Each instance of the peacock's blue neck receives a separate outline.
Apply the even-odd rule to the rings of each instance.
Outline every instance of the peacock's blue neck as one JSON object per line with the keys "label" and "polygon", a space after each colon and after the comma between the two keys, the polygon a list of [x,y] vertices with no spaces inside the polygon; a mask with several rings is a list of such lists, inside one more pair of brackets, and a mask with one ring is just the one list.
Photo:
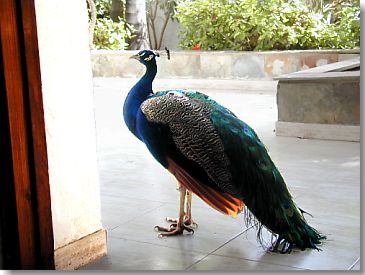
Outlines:
{"label": "peacock's blue neck", "polygon": [[126,124],[130,131],[138,137],[138,135],[136,132],[136,117],[140,106],[142,102],[148,98],[149,96],[153,94],[152,83],[156,75],[157,71],[157,66],[154,60],[150,64],[146,65],[146,71],[142,78],[134,85],[128,94],[124,104],[123,113],[124,119]]}

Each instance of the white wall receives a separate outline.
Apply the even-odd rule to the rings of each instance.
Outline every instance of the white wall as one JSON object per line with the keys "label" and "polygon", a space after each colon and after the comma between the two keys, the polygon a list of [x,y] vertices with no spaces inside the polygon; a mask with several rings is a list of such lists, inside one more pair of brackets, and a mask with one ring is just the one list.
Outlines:
{"label": "white wall", "polygon": [[86,0],[35,0],[40,58],[48,154],[53,224],[55,243],[55,249],[101,229],[100,188],[97,169],[96,139],[94,113],[92,76],[88,40],[88,24],[86,4]]}

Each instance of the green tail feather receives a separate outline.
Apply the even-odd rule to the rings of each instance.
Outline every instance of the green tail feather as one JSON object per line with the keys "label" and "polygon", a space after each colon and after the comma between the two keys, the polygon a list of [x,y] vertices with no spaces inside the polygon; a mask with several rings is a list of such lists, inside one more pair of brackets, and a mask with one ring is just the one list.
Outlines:
{"label": "green tail feather", "polygon": [[225,152],[231,161],[231,171],[234,185],[241,192],[236,197],[242,199],[249,210],[255,218],[249,217],[252,215],[245,215],[248,222],[256,220],[258,236],[258,240],[261,241],[261,230],[263,226],[273,233],[276,239],[272,244],[272,250],[282,252],[290,252],[293,247],[298,247],[303,250],[306,248],[317,249],[322,242],[326,237],[307,224],[303,216],[304,211],[298,208],[295,204],[282,176],[271,159],[265,147],[253,129],[233,115],[233,114],[221,109],[217,109],[212,116],[212,120],[220,136],[225,148]]}
{"label": "green tail feather", "polygon": [[286,253],[290,253],[294,247],[304,250],[307,248],[320,250],[319,246],[321,245],[326,238],[326,236],[320,233],[306,222],[303,213],[308,213],[299,208],[299,212],[296,208],[294,213],[289,217],[286,213],[275,217],[276,225],[271,224],[273,219],[267,222],[260,220],[246,207],[244,212],[246,225],[254,225],[257,231],[257,240],[263,247],[267,246],[262,236],[262,230],[264,227],[269,230],[272,234],[269,250],[273,252]]}
{"label": "green tail feather", "polygon": [[[294,212],[292,217],[285,219],[284,223],[287,223],[287,229],[282,231],[283,232],[278,232],[278,237],[283,240],[287,242],[291,245],[299,247],[302,250],[308,248],[320,250],[319,246],[326,238],[326,236],[320,233],[315,229],[308,224],[304,218],[302,210],[295,208],[295,212]],[[298,212],[301,211],[301,213]]]}

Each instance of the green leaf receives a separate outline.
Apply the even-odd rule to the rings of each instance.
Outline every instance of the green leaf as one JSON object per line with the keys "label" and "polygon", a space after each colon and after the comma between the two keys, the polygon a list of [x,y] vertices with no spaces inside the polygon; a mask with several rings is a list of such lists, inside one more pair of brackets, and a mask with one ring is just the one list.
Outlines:
{"label": "green leaf", "polygon": [[331,16],[331,20],[336,17],[336,21],[328,22],[328,14],[323,14],[311,11],[301,1],[294,1],[272,0],[261,3],[257,0],[238,0],[234,1],[222,0],[181,0],[176,7],[176,17],[181,24],[180,43],[184,48],[188,48],[194,43],[202,43],[206,49],[227,50],[257,50],[327,48],[343,48],[360,47],[360,11],[358,0],[342,0],[340,6]]}

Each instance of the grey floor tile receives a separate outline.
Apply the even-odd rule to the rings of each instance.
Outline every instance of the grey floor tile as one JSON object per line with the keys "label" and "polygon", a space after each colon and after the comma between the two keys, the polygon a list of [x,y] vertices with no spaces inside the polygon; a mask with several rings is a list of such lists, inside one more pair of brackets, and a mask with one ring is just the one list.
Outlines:
{"label": "grey floor tile", "polygon": [[116,268],[117,262],[113,264],[112,259],[112,258],[109,254],[86,265],[79,268],[79,270],[93,270],[106,271],[110,271],[114,268],[112,267]]}
{"label": "grey floor tile", "polygon": [[[295,250],[290,254],[280,254],[268,252],[256,242],[256,233],[252,228],[243,234],[223,247],[214,252],[215,255],[220,255],[230,257],[234,257],[266,263],[286,265],[294,268],[298,268],[314,270],[347,270],[350,265],[360,256],[360,239],[359,230],[355,230],[350,227],[335,228],[332,226],[323,226],[324,231],[331,233],[328,240],[320,247],[321,251],[309,249],[303,251]],[[270,235],[265,229],[263,235],[268,247],[270,243]]]}
{"label": "grey floor tile", "polygon": [[129,221],[134,219],[150,211],[159,207],[164,204],[158,202],[138,199],[134,198],[133,200],[127,197],[111,195],[107,195],[103,194],[101,202],[102,207],[102,223],[105,229],[112,229],[118,226],[123,225]]}
{"label": "grey floor tile", "polygon": [[238,258],[227,257],[214,255],[209,255],[207,257],[190,267],[189,270],[222,271],[226,272],[233,271],[282,271],[297,270],[301,269],[293,268],[288,266],[276,264],[272,264],[255,261],[246,260]]}
{"label": "grey floor tile", "polygon": [[246,228],[243,218],[241,215],[236,219],[226,216],[210,208],[206,207],[193,206],[193,219],[198,223],[198,227],[193,235],[187,232],[183,235],[163,238],[158,237],[158,233],[154,231],[154,226],[158,225],[163,226],[169,226],[164,217],[176,217],[178,212],[178,199],[175,204],[166,204],[159,208],[145,214],[123,225],[109,231],[109,236],[116,238],[122,238],[170,247],[177,248],[189,251],[211,252],[242,231]]}
{"label": "grey floor tile", "polygon": [[109,238],[108,243],[108,255],[99,260],[84,267],[81,269],[88,270],[101,270],[122,271],[135,270],[133,271],[144,270],[183,270],[187,268],[195,262],[198,261],[205,256],[205,254],[196,252],[156,245],[122,239]]}

